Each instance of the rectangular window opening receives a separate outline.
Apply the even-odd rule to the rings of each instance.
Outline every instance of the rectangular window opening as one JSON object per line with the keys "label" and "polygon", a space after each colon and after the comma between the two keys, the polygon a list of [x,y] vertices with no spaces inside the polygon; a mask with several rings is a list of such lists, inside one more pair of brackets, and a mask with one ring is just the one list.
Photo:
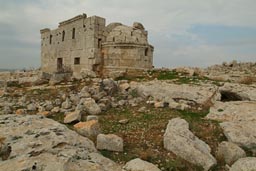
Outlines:
{"label": "rectangular window opening", "polygon": [[101,48],[101,39],[98,39],[98,48]]}
{"label": "rectangular window opening", "polygon": [[72,39],[75,39],[75,28],[73,28],[72,33]]}
{"label": "rectangular window opening", "polygon": [[80,63],[80,57],[76,57],[75,59],[74,57],[74,65],[79,65]]}

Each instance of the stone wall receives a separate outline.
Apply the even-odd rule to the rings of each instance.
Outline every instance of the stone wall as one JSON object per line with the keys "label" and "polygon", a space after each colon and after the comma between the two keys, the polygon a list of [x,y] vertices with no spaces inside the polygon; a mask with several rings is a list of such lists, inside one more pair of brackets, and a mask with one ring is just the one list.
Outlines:
{"label": "stone wall", "polygon": [[[98,43],[103,39],[103,31],[105,27],[105,19],[100,17],[95,16],[87,18],[86,15],[81,15],[69,20],[60,23],[59,27],[54,30],[47,29],[41,30],[41,62],[43,71],[51,73],[66,70],[71,70],[75,72],[80,72],[81,68],[92,70],[93,65],[100,64],[100,51]],[[62,69],[58,68],[58,59],[60,64],[62,59]],[[51,43],[49,42],[52,38]]]}

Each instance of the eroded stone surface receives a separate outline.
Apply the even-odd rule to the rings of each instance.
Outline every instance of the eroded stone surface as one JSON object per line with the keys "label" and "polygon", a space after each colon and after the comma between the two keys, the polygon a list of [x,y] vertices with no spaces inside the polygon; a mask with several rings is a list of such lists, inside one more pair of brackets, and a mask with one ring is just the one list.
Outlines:
{"label": "eroded stone surface", "polygon": [[217,102],[210,108],[210,112],[209,113],[206,117],[208,119],[215,120],[223,122],[228,121],[249,121],[256,120],[256,101],[235,101],[233,102]]}
{"label": "eroded stone surface", "polygon": [[254,157],[248,157],[246,158],[242,158],[238,160],[238,161],[233,164],[230,170],[231,171],[255,171],[256,169],[256,158]]}
{"label": "eroded stone surface", "polygon": [[256,145],[256,112],[255,114],[256,108],[256,102],[254,101],[237,101],[233,102],[216,102],[213,107],[210,108],[210,112],[206,117],[207,119],[218,120],[216,121],[221,121],[220,125],[222,128],[226,137],[227,137],[228,141],[232,142],[242,147],[246,148],[250,150],[254,149]]}
{"label": "eroded stone surface", "polygon": [[90,171],[121,171],[120,167],[110,160],[98,154],[94,146],[93,142],[86,138],[81,136],[75,132],[70,130],[65,126],[57,122],[39,115],[0,115],[0,129],[1,137],[5,137],[5,143],[8,143],[11,148],[11,153],[7,160],[0,162],[0,170],[17,171],[31,170],[50,171],[56,170],[61,171],[71,171],[73,169],[77,171],[81,170]]}
{"label": "eroded stone surface", "polygon": [[110,134],[107,135],[103,134],[99,134],[97,137],[97,149],[103,150],[116,151],[122,152],[123,150],[123,140],[122,138],[117,136],[118,135]]}
{"label": "eroded stone surface", "polygon": [[218,94],[218,88],[212,85],[209,85],[199,86],[184,84],[180,85],[164,82],[166,81],[151,81],[149,82],[139,83],[133,86],[138,90],[139,95],[146,97],[151,96],[156,100],[161,101],[166,103],[173,102],[173,99],[182,99],[203,105],[207,103],[213,101],[217,101],[215,100],[220,99],[220,94]]}

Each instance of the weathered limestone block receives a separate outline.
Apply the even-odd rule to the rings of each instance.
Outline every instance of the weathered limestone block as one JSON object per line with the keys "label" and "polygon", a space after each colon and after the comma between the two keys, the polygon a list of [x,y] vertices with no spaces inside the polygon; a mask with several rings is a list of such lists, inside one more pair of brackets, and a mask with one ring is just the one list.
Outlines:
{"label": "weathered limestone block", "polygon": [[81,111],[77,110],[76,111],[69,113],[64,117],[64,123],[71,123],[75,121],[80,121],[81,119]]}
{"label": "weathered limestone block", "polygon": [[139,95],[143,97],[147,97],[151,96],[152,97],[156,100],[168,103],[171,102],[169,101],[173,102],[173,99],[184,99],[184,100],[193,102],[197,104],[204,105],[210,102],[215,102],[215,101],[220,99],[220,95],[218,92],[218,87],[213,85],[206,85],[202,86],[190,85],[185,84],[179,85],[162,81],[161,81],[156,80],[152,81],[135,84],[133,88],[137,88],[136,89]]}
{"label": "weathered limestone block", "polygon": [[164,148],[172,152],[178,156],[196,165],[203,167],[206,171],[213,167],[213,166],[217,164],[216,159],[210,154],[211,150],[209,146],[204,142],[196,137],[189,129],[189,125],[184,119],[176,118],[171,120],[170,120],[167,126],[167,128],[164,135]]}
{"label": "weathered limestone block", "polygon": [[75,130],[80,134],[86,137],[93,137],[97,136],[100,133],[101,129],[100,131],[100,126],[97,120],[93,120],[85,122],[80,122],[74,125]]}
{"label": "weathered limestone block", "polygon": [[256,120],[256,113],[255,115],[256,107],[256,102],[254,101],[233,101],[231,102],[217,102],[210,108],[210,112],[209,113],[206,117],[208,119],[220,121],[224,122],[227,121],[249,121]]}
{"label": "weathered limestone block", "polygon": [[68,109],[72,107],[72,103],[69,98],[66,98],[65,102],[63,102],[61,106],[62,106],[63,109]]}
{"label": "weathered limestone block", "polygon": [[238,160],[238,161],[233,164],[230,170],[231,171],[255,171],[256,169],[256,157],[249,157],[245,158],[242,158]]}
{"label": "weathered limestone block", "polygon": [[256,121],[254,120],[250,121],[244,121],[226,122],[220,123],[221,128],[223,129],[224,133],[227,138],[229,142],[232,142],[238,145],[238,146],[253,150],[255,148],[256,144]]}
{"label": "weathered limestone block", "polygon": [[127,164],[123,167],[123,171],[160,171],[160,169],[158,168],[153,164],[146,161],[144,161],[138,158],[137,158],[135,159],[134,159],[126,163]]}
{"label": "weathered limestone block", "polygon": [[224,160],[225,163],[231,166],[234,162],[241,158],[247,157],[246,156],[246,154],[243,149],[240,148],[240,147],[233,143],[229,142],[221,142],[223,143],[219,144],[217,151],[217,155],[218,159],[222,161]]}
{"label": "weathered limestone block", "polygon": [[106,135],[102,134],[99,134],[97,137],[97,149],[104,150],[114,151],[121,152],[123,151],[123,140],[122,138],[117,136],[118,135],[110,134]]}
{"label": "weathered limestone block", "polygon": [[256,102],[252,101],[237,101],[233,102],[216,102],[213,107],[210,108],[210,112],[206,117],[207,119],[218,120],[216,121],[221,121],[224,123],[220,123],[221,128],[222,126],[223,131],[229,142],[232,142],[236,144],[241,147],[248,148],[246,149],[252,150],[256,145],[256,113],[255,115],[256,107]]}
{"label": "weathered limestone block", "polygon": [[83,102],[85,109],[86,112],[91,115],[96,115],[102,112],[101,111],[101,110],[97,103],[96,103],[94,99],[90,98],[86,98],[84,102]]}

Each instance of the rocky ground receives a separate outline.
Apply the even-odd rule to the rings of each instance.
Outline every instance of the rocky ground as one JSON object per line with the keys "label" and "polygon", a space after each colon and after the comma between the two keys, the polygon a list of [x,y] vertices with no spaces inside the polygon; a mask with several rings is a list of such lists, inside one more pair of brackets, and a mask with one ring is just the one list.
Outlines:
{"label": "rocky ground", "polygon": [[208,170],[223,171],[256,170],[256,63],[238,63],[234,61],[229,64],[225,63],[204,69],[194,68],[156,69],[135,74],[137,76],[124,74],[118,75],[114,78],[96,78],[94,73],[83,73],[81,78],[73,78],[72,74],[66,73],[51,75],[37,71],[21,72],[0,72],[0,170],[27,171],[31,170],[46,171],[64,170],[69,171],[89,170],[124,171],[155,171],[159,170],[174,171],[189,170],[187,171]]}

